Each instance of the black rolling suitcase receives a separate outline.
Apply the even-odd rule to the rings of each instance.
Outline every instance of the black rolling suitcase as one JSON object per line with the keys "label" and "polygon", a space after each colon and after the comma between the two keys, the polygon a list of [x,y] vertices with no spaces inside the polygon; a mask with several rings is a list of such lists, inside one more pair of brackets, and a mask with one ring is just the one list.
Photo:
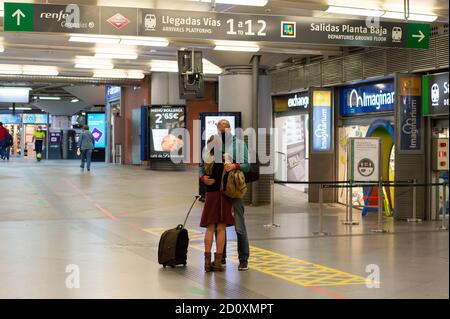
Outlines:
{"label": "black rolling suitcase", "polygon": [[161,236],[159,244],[158,255],[158,260],[159,264],[162,264],[164,268],[168,266],[174,267],[178,265],[187,265],[187,252],[189,243],[189,239],[188,232],[185,227],[186,222],[193,207],[195,203],[200,196],[195,196],[195,199],[191,206],[185,219],[184,224],[179,224],[176,228],[165,231]]}

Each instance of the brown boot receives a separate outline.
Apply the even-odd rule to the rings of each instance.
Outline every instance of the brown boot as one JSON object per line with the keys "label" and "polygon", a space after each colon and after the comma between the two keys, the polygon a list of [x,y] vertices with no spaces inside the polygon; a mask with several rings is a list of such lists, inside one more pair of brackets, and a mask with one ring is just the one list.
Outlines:
{"label": "brown boot", "polygon": [[225,270],[224,269],[221,262],[223,254],[224,253],[215,253],[215,259],[213,264],[212,265],[212,270],[215,271],[221,272]]}
{"label": "brown boot", "polygon": [[205,272],[209,272],[213,271],[213,269],[211,261],[211,252],[206,252],[204,253],[205,257],[205,267],[204,265]]}

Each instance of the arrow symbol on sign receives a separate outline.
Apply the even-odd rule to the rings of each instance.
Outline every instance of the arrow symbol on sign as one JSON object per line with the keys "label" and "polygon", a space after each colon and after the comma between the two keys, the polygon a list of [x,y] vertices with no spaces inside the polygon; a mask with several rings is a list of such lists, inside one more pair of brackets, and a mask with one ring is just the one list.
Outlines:
{"label": "arrow symbol on sign", "polygon": [[419,30],[419,34],[416,34],[412,35],[412,37],[419,38],[418,42],[421,42],[425,37],[425,36],[421,30]]}
{"label": "arrow symbol on sign", "polygon": [[17,25],[20,26],[20,17],[25,18],[25,14],[19,9],[17,9],[12,15],[13,19],[15,17],[17,17]]}

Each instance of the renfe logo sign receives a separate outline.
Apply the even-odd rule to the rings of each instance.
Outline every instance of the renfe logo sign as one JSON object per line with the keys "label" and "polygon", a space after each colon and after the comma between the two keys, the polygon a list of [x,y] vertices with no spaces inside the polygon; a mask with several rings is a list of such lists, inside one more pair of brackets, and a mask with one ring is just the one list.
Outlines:
{"label": "renfe logo sign", "polygon": [[395,106],[395,90],[393,82],[384,82],[375,84],[344,88],[340,92],[340,114],[343,116],[348,116],[358,114],[385,112],[393,111]]}

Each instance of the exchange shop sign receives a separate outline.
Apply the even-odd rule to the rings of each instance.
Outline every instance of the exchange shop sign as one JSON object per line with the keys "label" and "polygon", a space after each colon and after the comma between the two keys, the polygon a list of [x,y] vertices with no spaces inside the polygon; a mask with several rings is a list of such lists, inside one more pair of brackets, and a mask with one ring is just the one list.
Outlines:
{"label": "exchange shop sign", "polygon": [[222,13],[203,11],[188,11],[115,7],[80,6],[75,4],[65,5],[32,4],[26,3],[11,3],[5,2],[4,31],[84,33],[94,34],[184,38],[191,39],[236,40],[266,42],[283,42],[355,46],[428,48],[429,42],[430,25],[413,23],[335,19],[323,19],[311,17],[300,17]]}

